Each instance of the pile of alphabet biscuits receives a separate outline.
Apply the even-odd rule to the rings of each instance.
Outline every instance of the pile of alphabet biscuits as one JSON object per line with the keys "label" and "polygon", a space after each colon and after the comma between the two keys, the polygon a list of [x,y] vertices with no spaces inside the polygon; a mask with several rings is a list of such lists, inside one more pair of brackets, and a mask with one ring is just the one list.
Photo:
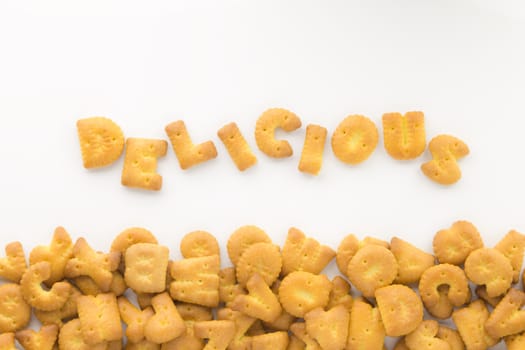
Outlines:
{"label": "pile of alphabet biscuits", "polygon": [[[476,227],[468,221],[457,221],[449,227],[438,231],[433,238],[433,252],[429,253],[395,236],[390,242],[371,237],[359,239],[353,234],[343,237],[336,251],[295,228],[290,228],[283,247],[274,244],[266,232],[255,226],[242,226],[231,234],[226,245],[229,261],[221,261],[219,243],[213,235],[202,230],[186,234],[180,241],[180,259],[170,259],[170,248],[161,244],[151,232],[143,228],[128,228],[115,237],[108,252],[95,251],[84,238],[73,240],[62,226],[56,229],[49,245],[37,246],[26,256],[20,241],[8,244],[0,263],[0,349],[52,350],[115,349],[183,349],[187,350],[264,349],[351,349],[384,350],[386,337],[398,337],[394,350],[431,350],[488,349],[503,340],[510,350],[525,349],[525,293],[519,283],[525,248],[525,235],[513,230],[501,238],[494,247],[486,247]],[[323,271],[334,259],[340,274],[330,279]],[[39,322],[39,326],[28,327],[33,315]]]}

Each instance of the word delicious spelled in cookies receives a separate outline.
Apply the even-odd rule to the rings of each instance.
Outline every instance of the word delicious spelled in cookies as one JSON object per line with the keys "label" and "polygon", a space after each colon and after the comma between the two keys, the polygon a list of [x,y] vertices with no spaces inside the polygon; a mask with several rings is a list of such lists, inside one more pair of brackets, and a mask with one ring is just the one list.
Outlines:
{"label": "word delicious spelled in cookies", "polygon": [[[316,349],[338,350],[349,349],[384,350],[386,337],[397,337],[395,350],[432,350],[486,349],[503,340],[510,350],[525,350],[525,292],[515,284],[519,281],[525,249],[525,236],[513,229],[493,247],[486,247],[475,225],[466,221],[458,221],[436,233],[433,240],[433,253],[428,253],[397,237],[389,242],[370,237],[359,240],[353,233],[343,237],[336,251],[295,228],[290,228],[283,247],[274,244],[266,232],[255,226],[243,226],[232,232],[226,247],[230,262],[221,262],[219,242],[205,230],[187,233],[180,242],[180,258],[170,260],[170,249],[159,242],[151,232],[143,228],[128,228],[116,236],[108,252],[95,251],[83,237],[73,241],[65,229],[58,226],[49,245],[38,246],[30,252],[28,265],[21,242],[12,242],[5,247],[5,257],[0,257],[0,278],[5,280],[0,286],[0,349],[15,349],[16,340],[25,350],[80,349],[138,349],[183,350],[268,349],[277,350]],[[330,279],[323,271],[334,258],[341,273]],[[40,323],[36,330],[28,327],[32,312]]]}
{"label": "word delicious spelled in cookies", "polygon": [[[121,128],[112,120],[102,117],[92,117],[76,121],[84,168],[96,168],[110,165],[120,157],[126,147],[125,157],[121,180],[124,186],[153,190],[161,190],[162,178],[157,172],[157,160],[166,155],[168,144],[166,140],[138,138],[125,138]],[[426,149],[426,137],[424,116],[422,112],[408,112],[403,115],[399,113],[387,113],[382,116],[384,148],[391,157],[397,160],[408,160],[418,158]],[[360,115],[350,115],[340,123],[331,135],[331,144],[333,153],[341,162],[352,165],[357,165],[368,159],[377,147],[379,135],[376,125],[367,117]],[[437,135],[428,143],[432,159],[421,166],[422,173],[439,184],[448,185],[455,183],[462,177],[457,161],[469,153],[469,149],[465,143],[456,137],[448,135]],[[273,158],[284,158],[292,156],[293,150],[288,141],[275,139],[275,131],[279,128],[286,132],[292,132],[299,129],[303,123],[297,115],[285,109],[273,108],[264,112],[257,120],[254,135],[257,146],[262,153]],[[184,122],[180,120],[166,125],[165,131],[182,170],[187,169],[217,157],[218,153],[214,142],[210,140],[197,144],[193,142]],[[328,130],[321,125],[309,124],[306,128],[304,142],[298,166],[299,171],[317,176],[321,169]],[[235,165],[241,172],[256,164],[257,158],[238,127],[235,123],[229,123],[218,130],[217,134]]]}

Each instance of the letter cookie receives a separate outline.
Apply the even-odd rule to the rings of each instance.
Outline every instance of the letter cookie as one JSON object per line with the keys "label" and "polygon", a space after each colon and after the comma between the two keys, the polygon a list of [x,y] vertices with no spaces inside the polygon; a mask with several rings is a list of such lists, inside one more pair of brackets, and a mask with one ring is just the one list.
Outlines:
{"label": "letter cookie", "polygon": [[374,123],[367,117],[360,115],[351,115],[344,119],[337,127],[332,136],[331,142],[333,151],[336,157],[343,162],[349,164],[356,165],[364,161],[372,154],[376,147],[378,142],[378,131]]}
{"label": "letter cookie", "polygon": [[128,138],[126,141],[126,153],[121,178],[122,185],[129,187],[151,190],[160,190],[162,186],[162,177],[156,172],[157,168],[157,159],[166,155],[167,147],[167,142],[163,140],[139,138]]}
{"label": "letter cookie", "polygon": [[179,162],[181,169],[187,169],[193,166],[217,157],[217,152],[214,144],[212,141],[208,141],[195,145],[192,141],[186,128],[185,123],[181,120],[171,123],[164,128],[171,142],[173,150]]}
{"label": "letter cookie", "polygon": [[225,146],[230,156],[237,167],[241,172],[256,164],[257,160],[250,147],[241,133],[236,123],[230,123],[220,128],[217,134]]}
{"label": "letter cookie", "polygon": [[27,266],[24,252],[22,246],[20,242],[13,242],[6,245],[5,249],[6,257],[0,259],[0,277],[8,280],[14,282],[18,283],[26,270]]}
{"label": "letter cookie", "polygon": [[383,126],[384,147],[389,155],[395,159],[400,160],[407,160],[416,158],[422,154],[426,146],[426,141],[424,117],[423,112],[415,111],[411,112],[406,112],[404,116],[399,113],[385,113],[382,118]]}
{"label": "letter cookie", "polygon": [[440,184],[449,185],[457,182],[461,177],[461,171],[456,161],[468,155],[469,149],[467,145],[462,141],[455,137],[447,135],[438,135],[431,140],[429,144],[429,149],[433,159],[431,161],[424,163],[421,167],[422,172],[430,179]]}
{"label": "letter cookie", "polygon": [[118,125],[110,119],[103,117],[93,117],[77,120],[77,128],[84,168],[94,168],[106,166],[111,164],[119,158],[123,150],[124,144],[124,136],[122,131]]}
{"label": "letter cookie", "polygon": [[322,166],[323,154],[327,133],[327,129],[321,126],[311,124],[307,126],[306,131],[305,139],[298,168],[301,172],[305,172],[314,175],[318,174]]}

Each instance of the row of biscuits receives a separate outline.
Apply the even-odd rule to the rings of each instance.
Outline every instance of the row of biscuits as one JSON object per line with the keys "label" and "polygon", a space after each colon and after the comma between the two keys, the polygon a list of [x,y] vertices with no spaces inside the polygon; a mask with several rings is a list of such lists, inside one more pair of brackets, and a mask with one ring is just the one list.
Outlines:
{"label": "row of biscuits", "polygon": [[[95,168],[109,165],[114,162],[121,156],[125,143],[127,148],[121,180],[124,186],[141,188],[151,190],[160,190],[162,183],[162,176],[156,172],[158,158],[165,156],[167,151],[167,141],[159,139],[129,138],[125,141],[124,135],[120,127],[112,120],[102,117],[93,117],[77,120],[77,127],[84,168]],[[424,116],[422,112],[415,111],[404,113],[385,113],[382,119],[385,150],[395,159],[402,160],[414,159],[421,155],[426,147],[426,137]],[[378,130],[372,120],[362,115],[350,115],[341,122],[332,135],[331,144],[335,156],[344,163],[356,165],[366,160],[374,151],[378,142]],[[448,135],[438,135],[431,140],[428,147],[433,159],[421,166],[422,172],[433,181],[448,185],[455,183],[460,179],[462,173],[456,161],[467,155],[469,150],[466,144],[458,138]],[[257,121],[255,129],[255,137],[258,148],[269,157],[278,158],[290,157],[293,153],[291,145],[285,140],[275,139],[275,129],[280,128],[288,132],[298,129],[302,122],[296,114],[281,108],[273,108],[264,112]],[[168,123],[165,130],[181,168],[186,169],[217,157],[217,149],[211,140],[198,144],[194,144],[183,120]],[[321,169],[328,130],[321,125],[309,124],[306,129],[305,139],[298,168],[302,172],[317,175]],[[241,172],[256,164],[257,159],[235,122],[221,127],[217,134],[237,167]]]}
{"label": "row of biscuits", "polygon": [[[487,349],[503,339],[509,349],[524,349],[525,343],[525,293],[514,286],[519,280],[525,249],[525,235],[512,230],[493,248],[485,247],[476,226],[466,221],[457,221],[449,228],[438,231],[433,240],[433,254],[428,253],[397,237],[388,242],[369,237],[360,240],[352,234],[344,237],[336,251],[307,236],[297,228],[291,228],[282,248],[274,244],[263,230],[255,226],[242,226],[229,237],[226,249],[232,265],[221,269],[219,244],[214,236],[204,231],[190,232],[180,242],[181,260],[170,260],[168,247],[160,245],[152,233],[142,228],[130,228],[116,236],[108,253],[94,251],[83,237],[74,242],[63,227],[57,228],[49,245],[36,247],[30,252],[28,266],[22,245],[16,241],[6,246],[6,256],[0,259],[0,277],[8,281],[0,286],[0,349],[16,349],[16,341],[26,350],[77,349],[274,349],[385,349],[385,336],[400,337],[394,349],[400,350],[441,349]],[[334,257],[342,275],[330,279],[322,272]],[[42,325],[38,331],[28,328],[32,312]],[[458,329],[452,329],[439,322],[450,317]],[[433,317],[424,320],[424,308]],[[475,298],[469,284],[475,284]]]}

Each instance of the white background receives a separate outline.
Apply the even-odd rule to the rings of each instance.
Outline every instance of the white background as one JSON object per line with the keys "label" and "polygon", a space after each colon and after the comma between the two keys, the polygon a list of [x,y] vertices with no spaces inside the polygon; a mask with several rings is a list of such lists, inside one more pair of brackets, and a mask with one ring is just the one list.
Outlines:
{"label": "white background", "polygon": [[[55,225],[63,225],[74,237],[85,236],[96,249],[107,250],[114,236],[128,226],[145,226],[172,250],[172,258],[179,258],[178,244],[183,234],[200,228],[216,235],[223,248],[230,233],[243,224],[255,224],[266,230],[276,243],[282,244],[291,225],[335,248],[346,233],[390,239],[394,234],[430,251],[433,233],[459,219],[468,219],[478,227],[487,245],[494,245],[511,227],[525,232],[524,140],[525,10],[519,1],[384,1],[234,1],[146,2],[4,1],[0,3],[0,245],[19,239],[27,250],[49,241]],[[381,141],[369,160],[358,166],[348,166],[335,159],[328,140],[321,174],[314,178],[297,170],[306,125],[313,122],[327,127],[330,135],[338,124],[348,114],[365,114],[375,122],[381,133],[381,117],[384,112],[422,110],[426,117],[427,139],[444,132],[465,140],[472,153],[460,162],[464,177],[456,185],[445,187],[430,182],[418,168],[430,158],[428,151],[415,161],[401,162],[388,157]],[[164,126],[183,118],[195,143],[212,139],[218,148],[219,158],[182,172],[171,148],[157,167],[164,180],[162,191],[153,193],[120,186],[123,157],[106,169],[91,171],[82,168],[75,123],[77,119],[101,115],[118,122],[127,137],[165,138]],[[269,159],[256,148],[253,132],[257,117],[270,106],[292,109],[302,119],[303,127],[292,134],[278,133],[293,145],[294,157],[282,160]],[[215,132],[231,120],[237,123],[259,159],[256,166],[243,173],[237,171]]]}

